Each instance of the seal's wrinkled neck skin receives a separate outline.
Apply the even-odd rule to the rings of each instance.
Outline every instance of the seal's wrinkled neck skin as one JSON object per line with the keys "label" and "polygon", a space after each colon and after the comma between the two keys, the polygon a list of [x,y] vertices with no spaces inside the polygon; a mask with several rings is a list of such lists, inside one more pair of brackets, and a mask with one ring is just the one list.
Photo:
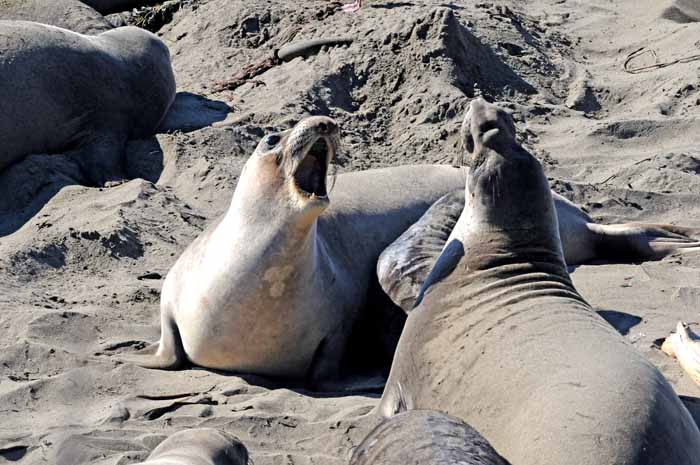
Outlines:
{"label": "seal's wrinkled neck skin", "polygon": [[[465,162],[471,168],[466,183],[465,208],[447,244],[456,238],[467,247],[471,244],[478,244],[476,255],[515,252],[521,245],[532,251],[539,247],[549,250],[557,250],[562,257],[556,214],[547,180],[539,162],[516,142],[514,122],[510,114],[497,106],[479,99],[472,102],[463,122],[462,133]],[[489,240],[482,243],[478,237],[488,233]]]}
{"label": "seal's wrinkled neck skin", "polygon": [[522,276],[544,273],[564,282],[572,289],[564,261],[556,214],[549,186],[539,162],[516,142],[514,124],[509,112],[479,99],[471,102],[462,127],[464,162],[470,169],[465,188],[465,207],[442,252],[425,281],[415,305],[419,305],[430,288],[446,279],[456,285],[463,286],[473,281],[485,283],[492,279],[498,281],[499,277],[511,273]]}

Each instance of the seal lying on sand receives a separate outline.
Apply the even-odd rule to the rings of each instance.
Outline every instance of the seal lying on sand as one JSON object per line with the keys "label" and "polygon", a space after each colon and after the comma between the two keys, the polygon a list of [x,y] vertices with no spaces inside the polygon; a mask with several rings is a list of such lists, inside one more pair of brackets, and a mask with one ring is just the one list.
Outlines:
{"label": "seal lying on sand", "polygon": [[87,36],[51,26],[25,21],[0,21],[0,76],[0,93],[3,97],[3,110],[0,116],[0,170],[29,154],[67,152],[75,154],[88,181],[96,185],[123,179],[122,161],[125,142],[131,138],[144,138],[152,134],[175,98],[175,83],[168,49],[154,34],[135,27],[113,29],[95,36]]}
{"label": "seal lying on sand", "polygon": [[136,465],[248,465],[248,453],[246,447],[236,438],[216,429],[208,428],[200,428],[180,431],[167,438],[154,449],[146,461]]}
{"label": "seal lying on sand", "polygon": [[32,21],[59,27],[83,34],[95,34],[112,29],[112,25],[99,13],[92,8],[82,3],[78,0],[0,0],[0,20],[17,20]]}
{"label": "seal lying on sand", "polygon": [[509,465],[477,431],[460,420],[440,412],[425,410],[413,410],[396,415],[374,428],[354,451],[349,465],[393,465],[416,464],[462,465]]}
{"label": "seal lying on sand", "polygon": [[325,117],[311,117],[300,122],[293,129],[264,137],[242,171],[227,213],[191,244],[168,273],[161,294],[161,339],[154,355],[149,347],[142,355],[124,358],[145,367],[175,369],[189,361],[203,367],[316,382],[336,378],[347,340],[359,312],[364,307],[379,253],[425,212],[439,197],[463,184],[466,170],[448,166],[410,166],[339,175],[332,190],[332,205],[328,197],[326,176],[329,163],[335,154],[339,131],[335,121]]}
{"label": "seal lying on sand", "polygon": [[481,100],[472,101],[464,126],[470,173],[467,180],[465,208],[444,249],[426,281],[418,304],[409,316],[401,337],[379,409],[386,417],[406,409],[436,409],[462,419],[480,431],[507,460],[518,465],[557,465],[574,462],[584,464],[655,465],[697,465],[700,439],[698,428],[663,375],[597,314],[574,289],[565,266],[552,197],[540,163],[515,142],[512,119],[509,114]]}

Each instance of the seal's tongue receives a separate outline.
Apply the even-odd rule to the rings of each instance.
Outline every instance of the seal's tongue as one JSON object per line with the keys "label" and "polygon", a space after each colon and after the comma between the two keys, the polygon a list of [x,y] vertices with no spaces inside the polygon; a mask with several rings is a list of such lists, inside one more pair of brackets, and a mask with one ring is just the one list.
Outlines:
{"label": "seal's tongue", "polygon": [[312,146],[299,164],[294,174],[294,179],[299,189],[309,195],[315,195],[319,197],[323,197],[327,196],[326,183],[326,178],[328,163],[328,149],[326,141],[321,137]]}

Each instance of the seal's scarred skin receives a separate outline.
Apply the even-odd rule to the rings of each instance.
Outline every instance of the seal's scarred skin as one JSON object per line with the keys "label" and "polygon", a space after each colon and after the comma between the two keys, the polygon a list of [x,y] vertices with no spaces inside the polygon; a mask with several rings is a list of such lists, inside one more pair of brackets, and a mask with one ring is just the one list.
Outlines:
{"label": "seal's scarred skin", "polygon": [[0,132],[3,144],[0,148],[0,170],[30,154],[43,153],[72,153],[78,161],[89,184],[101,186],[124,178],[123,153],[127,139],[148,137],[155,131],[175,98],[175,82],[168,49],[160,39],[150,32],[134,27],[112,29],[95,36],[88,36],[52,26],[22,21],[0,21],[0,97],[4,103],[0,118]]}
{"label": "seal's scarred skin", "polygon": [[563,463],[639,465],[697,465],[700,436],[697,426],[663,375],[588,305],[575,289],[565,267],[556,212],[548,184],[539,162],[514,141],[511,116],[497,107],[475,99],[466,115],[463,135],[470,168],[465,191],[465,207],[442,252],[426,280],[414,310],[410,312],[378,410],[387,417],[406,409],[436,409],[460,418],[478,430],[511,463],[522,465],[559,465]]}
{"label": "seal's scarred skin", "polygon": [[400,413],[386,420],[371,431],[354,451],[349,465],[394,465],[417,464],[461,465],[511,465],[496,452],[486,439],[473,428],[460,420],[440,412],[428,410],[412,410]]}

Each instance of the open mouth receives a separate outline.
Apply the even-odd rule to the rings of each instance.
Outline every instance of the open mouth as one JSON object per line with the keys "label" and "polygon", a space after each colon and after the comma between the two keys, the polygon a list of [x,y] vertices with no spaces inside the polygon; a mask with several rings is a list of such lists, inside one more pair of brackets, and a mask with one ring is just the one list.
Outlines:
{"label": "open mouth", "polygon": [[319,138],[311,147],[299,164],[293,176],[297,187],[306,195],[325,198],[327,196],[326,181],[328,167],[329,149],[327,142],[324,138]]}

